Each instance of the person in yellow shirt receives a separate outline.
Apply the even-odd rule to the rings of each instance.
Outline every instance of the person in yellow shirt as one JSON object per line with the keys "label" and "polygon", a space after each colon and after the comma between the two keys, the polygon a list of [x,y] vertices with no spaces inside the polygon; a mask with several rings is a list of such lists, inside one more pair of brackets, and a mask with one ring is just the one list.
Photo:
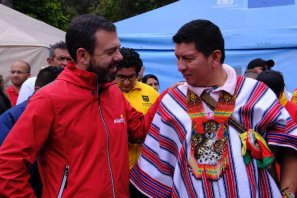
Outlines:
{"label": "person in yellow shirt", "polygon": [[292,100],[291,98],[292,103],[297,104],[297,89],[295,89],[292,95]]}
{"label": "person in yellow shirt", "polygon": [[[122,91],[125,97],[129,102],[136,110],[145,114],[147,113],[149,109],[159,96],[158,92],[152,87],[137,80],[138,73],[139,73],[143,64],[139,54],[133,49],[129,48],[121,48],[120,51],[124,59],[117,65],[117,71],[115,80],[118,86]],[[131,170],[133,166],[137,161],[141,152],[142,144],[133,144],[129,143],[129,165]]]}

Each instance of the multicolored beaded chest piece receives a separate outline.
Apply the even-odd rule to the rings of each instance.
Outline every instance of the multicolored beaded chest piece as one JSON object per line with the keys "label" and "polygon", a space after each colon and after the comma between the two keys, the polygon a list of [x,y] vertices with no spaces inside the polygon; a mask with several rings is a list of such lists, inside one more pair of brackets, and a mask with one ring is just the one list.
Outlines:
{"label": "multicolored beaded chest piece", "polygon": [[203,175],[208,179],[213,180],[218,180],[224,171],[229,165],[228,134],[228,120],[235,108],[235,93],[233,96],[224,91],[220,92],[219,98],[214,111],[211,115],[204,110],[202,101],[195,93],[188,89],[187,96],[187,111],[192,121],[191,136],[191,149],[188,161],[190,167],[193,175],[198,179],[201,179]]}

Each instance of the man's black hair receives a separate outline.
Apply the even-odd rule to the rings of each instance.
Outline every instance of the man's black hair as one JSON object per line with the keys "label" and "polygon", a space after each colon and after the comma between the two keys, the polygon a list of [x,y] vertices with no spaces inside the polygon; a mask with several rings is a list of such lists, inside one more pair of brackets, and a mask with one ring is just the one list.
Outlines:
{"label": "man's black hair", "polygon": [[48,66],[48,67],[41,69],[38,74],[36,79],[35,86],[40,88],[50,83],[56,79],[59,74],[63,71],[63,69],[62,67],[52,66]]}
{"label": "man's black hair", "polygon": [[141,61],[140,56],[134,49],[130,48],[126,48],[122,47],[120,50],[121,55],[122,53],[123,58],[121,62],[117,65],[117,69],[126,68],[135,68],[136,74],[137,76],[139,72],[140,71],[143,64],[142,59]]}
{"label": "man's black hair", "polygon": [[95,47],[96,42],[96,38],[95,33],[99,30],[104,30],[110,32],[115,32],[116,28],[114,24],[103,17],[101,16],[92,15],[86,14],[87,15],[82,15],[72,20],[66,33],[66,45],[69,53],[73,60],[76,62],[76,53],[79,48],[83,48],[87,51],[92,55],[93,55]]}
{"label": "man's black hair", "polygon": [[257,78],[256,79],[264,83],[275,93],[278,98],[283,91],[284,91],[285,85],[284,79],[282,73],[278,71],[272,70],[267,70],[262,72],[257,76]]}
{"label": "man's black hair", "polygon": [[173,37],[173,41],[178,44],[183,43],[195,43],[196,50],[205,55],[203,56],[209,57],[212,53],[212,52],[216,50],[220,50],[222,54],[222,56],[220,62],[223,63],[225,58],[224,40],[220,30],[218,26],[207,20],[197,19],[199,20],[194,20],[182,26],[178,31]]}

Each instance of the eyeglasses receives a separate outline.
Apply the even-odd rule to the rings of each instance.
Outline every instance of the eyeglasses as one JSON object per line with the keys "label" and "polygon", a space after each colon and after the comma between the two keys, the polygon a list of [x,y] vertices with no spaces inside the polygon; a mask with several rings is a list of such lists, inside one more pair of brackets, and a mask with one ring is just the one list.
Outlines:
{"label": "eyeglasses", "polygon": [[135,80],[137,75],[136,74],[132,74],[127,76],[128,75],[117,74],[116,76],[118,80],[124,82],[127,78],[128,81],[132,81]]}
{"label": "eyeglasses", "polygon": [[15,70],[10,70],[10,74],[17,74],[18,75],[30,73],[31,72],[26,72]]}
{"label": "eyeglasses", "polygon": [[151,83],[147,85],[154,86],[159,86],[159,83]]}
{"label": "eyeglasses", "polygon": [[56,57],[56,61],[57,60],[61,62],[66,60],[68,63],[68,61],[72,61],[72,59],[73,58],[69,57],[59,56],[61,57]]}

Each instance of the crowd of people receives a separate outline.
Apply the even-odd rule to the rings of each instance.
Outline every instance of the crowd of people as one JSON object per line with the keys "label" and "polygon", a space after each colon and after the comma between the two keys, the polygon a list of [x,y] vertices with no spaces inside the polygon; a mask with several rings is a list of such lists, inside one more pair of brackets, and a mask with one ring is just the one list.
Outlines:
{"label": "crowd of people", "polygon": [[[183,25],[173,37],[178,71],[183,75],[185,82],[176,84],[159,94],[159,79],[153,74],[144,75],[145,69],[140,56],[134,49],[122,47],[114,24],[103,17],[94,15],[83,15],[72,20],[67,30],[65,40],[50,46],[48,66],[41,69],[36,77],[31,77],[30,64],[22,60],[18,60],[10,66],[11,86],[4,90],[3,78],[0,78],[0,103],[0,197],[208,197],[296,197],[297,188],[297,90],[291,94],[286,91],[282,72],[272,70],[275,61],[257,58],[248,63],[244,76],[237,75],[233,67],[224,63],[225,57],[224,39],[218,26],[207,20],[193,20]],[[277,174],[273,173],[277,162]]]}

